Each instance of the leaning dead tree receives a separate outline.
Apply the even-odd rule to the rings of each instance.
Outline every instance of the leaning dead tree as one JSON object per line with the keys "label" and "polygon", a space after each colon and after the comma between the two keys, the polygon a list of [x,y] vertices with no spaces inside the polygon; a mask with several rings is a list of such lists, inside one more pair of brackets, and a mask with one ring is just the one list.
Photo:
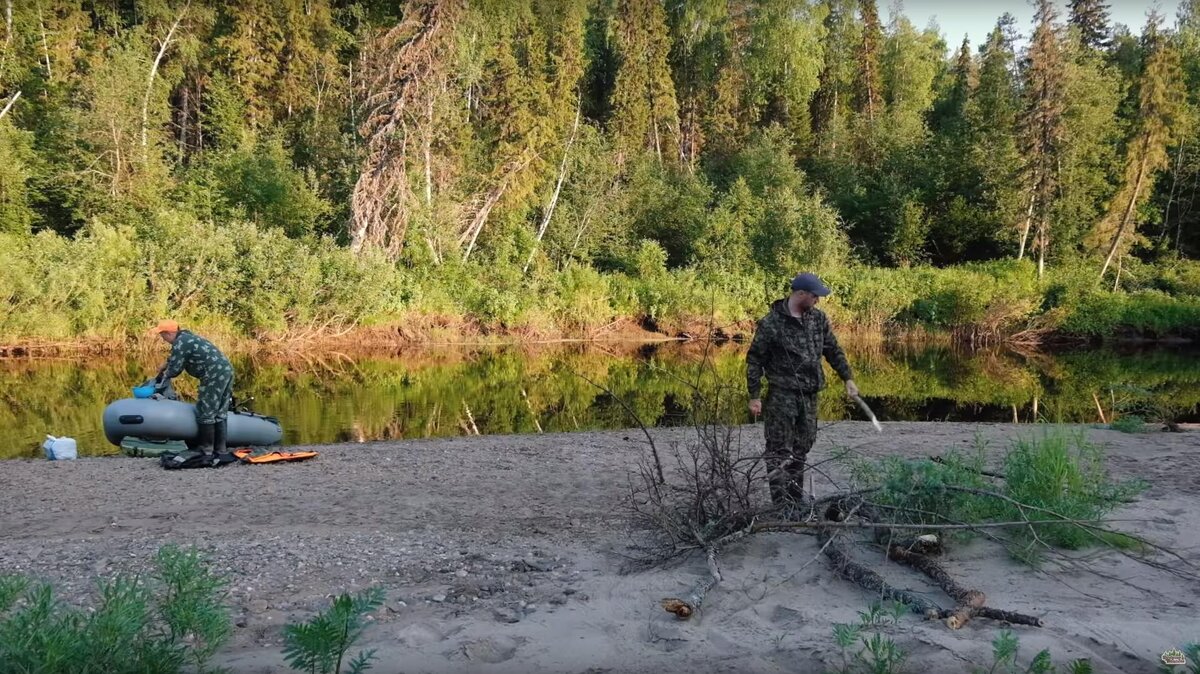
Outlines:
{"label": "leaning dead tree", "polygon": [[401,23],[370,41],[364,50],[364,79],[367,84],[366,114],[359,131],[366,140],[366,159],[352,195],[351,250],[356,253],[369,246],[380,248],[393,258],[399,255],[417,198],[410,183],[409,156],[423,152],[428,170],[428,138],[434,101],[444,87],[447,67],[454,49],[453,28],[465,11],[465,0],[409,0],[404,6]]}
{"label": "leaning dead tree", "polygon": [[[889,459],[885,466],[856,465],[857,473],[876,477],[840,487],[833,494],[801,503],[773,505],[766,499],[768,473],[758,434],[745,435],[738,425],[711,422],[731,410],[730,400],[745,404],[728,386],[704,394],[694,385],[695,437],[647,455],[630,481],[628,505],[632,515],[635,537],[626,571],[677,563],[695,554],[703,559],[708,571],[684,594],[661,599],[662,608],[685,620],[701,609],[708,594],[722,582],[721,554],[766,531],[814,535],[820,546],[811,563],[824,559],[830,571],[881,598],[905,604],[914,613],[957,630],[973,620],[991,620],[1013,625],[1042,626],[1041,618],[1005,607],[970,583],[955,577],[940,557],[948,544],[964,536],[980,537],[1000,545],[1017,557],[1051,556],[1064,567],[1084,564],[1050,544],[1051,537],[1104,544],[1116,553],[1165,572],[1200,581],[1200,568],[1186,559],[1146,540],[1110,527],[1120,520],[1068,515],[1048,507],[1024,503],[1007,492],[1011,475],[983,469],[981,457],[974,463],[956,455],[909,460]],[[927,577],[947,598],[943,601],[890,585],[879,572],[863,563],[854,550],[865,547],[884,552],[883,558]],[[1079,485],[1055,485],[1072,504],[1092,504],[1086,511],[1100,514],[1125,501],[1137,485],[1098,484],[1088,493],[1077,493]],[[810,473],[824,471],[819,463],[809,467]]]}

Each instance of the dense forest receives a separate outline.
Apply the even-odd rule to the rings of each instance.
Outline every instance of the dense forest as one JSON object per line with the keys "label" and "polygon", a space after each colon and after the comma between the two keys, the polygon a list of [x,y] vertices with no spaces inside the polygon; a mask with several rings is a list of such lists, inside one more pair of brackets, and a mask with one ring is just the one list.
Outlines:
{"label": "dense forest", "polygon": [[828,309],[844,325],[873,329],[910,321],[937,328],[1052,329],[1091,335],[1123,328],[1154,334],[1187,332],[1200,322],[1200,182],[1200,1],[1187,0],[1172,20],[1150,13],[1143,27],[1112,25],[1102,0],[1072,0],[1061,17],[1050,0],[1033,4],[1033,34],[1019,34],[1014,16],[1001,15],[983,45],[915,26],[894,9],[885,26],[875,0],[456,0],[358,1],[0,0],[0,341],[123,337],[165,313],[230,334],[261,336],[371,324],[447,325],[455,319],[511,329],[592,333],[625,318],[668,332],[714,318],[723,325],[754,318],[799,269],[823,272],[836,290]]}

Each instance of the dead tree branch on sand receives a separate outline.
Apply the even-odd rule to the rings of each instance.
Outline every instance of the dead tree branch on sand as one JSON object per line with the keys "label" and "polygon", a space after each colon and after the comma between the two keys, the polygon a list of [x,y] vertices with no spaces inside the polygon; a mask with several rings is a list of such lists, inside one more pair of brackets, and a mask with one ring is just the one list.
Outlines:
{"label": "dead tree branch on sand", "polygon": [[[871,468],[877,472],[867,488],[839,488],[837,492],[796,507],[775,506],[766,497],[766,470],[757,433],[748,436],[738,422],[746,401],[737,389],[715,380],[706,384],[698,372],[690,408],[696,433],[690,441],[673,443],[661,454],[651,438],[651,452],[640,460],[630,482],[627,503],[634,529],[625,571],[676,564],[702,551],[709,571],[682,595],[661,599],[661,607],[681,619],[689,619],[705,605],[708,595],[723,581],[719,555],[757,535],[769,532],[815,533],[821,545],[815,557],[823,557],[835,573],[878,596],[904,603],[915,613],[956,630],[974,620],[992,620],[1012,625],[1043,626],[1042,618],[991,605],[985,592],[955,578],[945,564],[935,559],[947,543],[967,534],[1006,546],[1014,556],[1029,561],[1035,552],[1057,552],[1055,541],[1068,534],[1091,543],[1100,543],[1134,561],[1198,581],[1195,565],[1173,553],[1170,566],[1151,555],[1172,553],[1135,535],[1109,528],[1115,523],[1136,521],[1102,517],[1129,498],[1121,485],[1097,484],[1091,492],[1079,493],[1080,486],[1057,486],[1065,503],[1089,503],[1090,508],[1062,510],[1023,502],[1004,484],[1013,477],[966,464],[959,457],[896,460]],[[924,574],[951,600],[946,607],[927,596],[891,586],[880,573],[855,559],[853,549],[858,542],[881,547],[886,560]],[[859,532],[869,532],[865,541],[856,541]]]}

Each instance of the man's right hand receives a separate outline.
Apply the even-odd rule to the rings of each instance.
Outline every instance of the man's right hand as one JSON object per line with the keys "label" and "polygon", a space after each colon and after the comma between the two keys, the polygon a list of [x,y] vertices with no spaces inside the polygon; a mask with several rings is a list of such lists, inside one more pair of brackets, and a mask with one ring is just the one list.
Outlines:
{"label": "man's right hand", "polygon": [[762,404],[761,399],[754,399],[749,402],[749,410],[756,418],[762,414]]}

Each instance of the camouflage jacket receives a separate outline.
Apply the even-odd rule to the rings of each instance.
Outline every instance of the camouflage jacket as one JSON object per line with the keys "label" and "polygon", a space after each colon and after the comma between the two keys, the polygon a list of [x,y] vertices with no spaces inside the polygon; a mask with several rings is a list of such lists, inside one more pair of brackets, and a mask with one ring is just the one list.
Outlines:
{"label": "camouflage jacket", "polygon": [[844,352],[833,333],[831,325],[825,313],[814,307],[798,318],[790,314],[785,298],[772,303],[771,311],[758,322],[757,329],[746,357],[748,391],[751,399],[760,398],[761,380],[765,374],[770,387],[812,393],[825,388],[825,376],[821,361],[823,355],[843,381],[852,379],[852,372]]}
{"label": "camouflage jacket", "polygon": [[215,345],[206,339],[186,330],[181,330],[173,345],[165,368],[164,379],[168,380],[174,378],[184,371],[198,379],[204,379],[211,376],[217,377],[227,374],[232,374],[232,366],[228,360]]}

